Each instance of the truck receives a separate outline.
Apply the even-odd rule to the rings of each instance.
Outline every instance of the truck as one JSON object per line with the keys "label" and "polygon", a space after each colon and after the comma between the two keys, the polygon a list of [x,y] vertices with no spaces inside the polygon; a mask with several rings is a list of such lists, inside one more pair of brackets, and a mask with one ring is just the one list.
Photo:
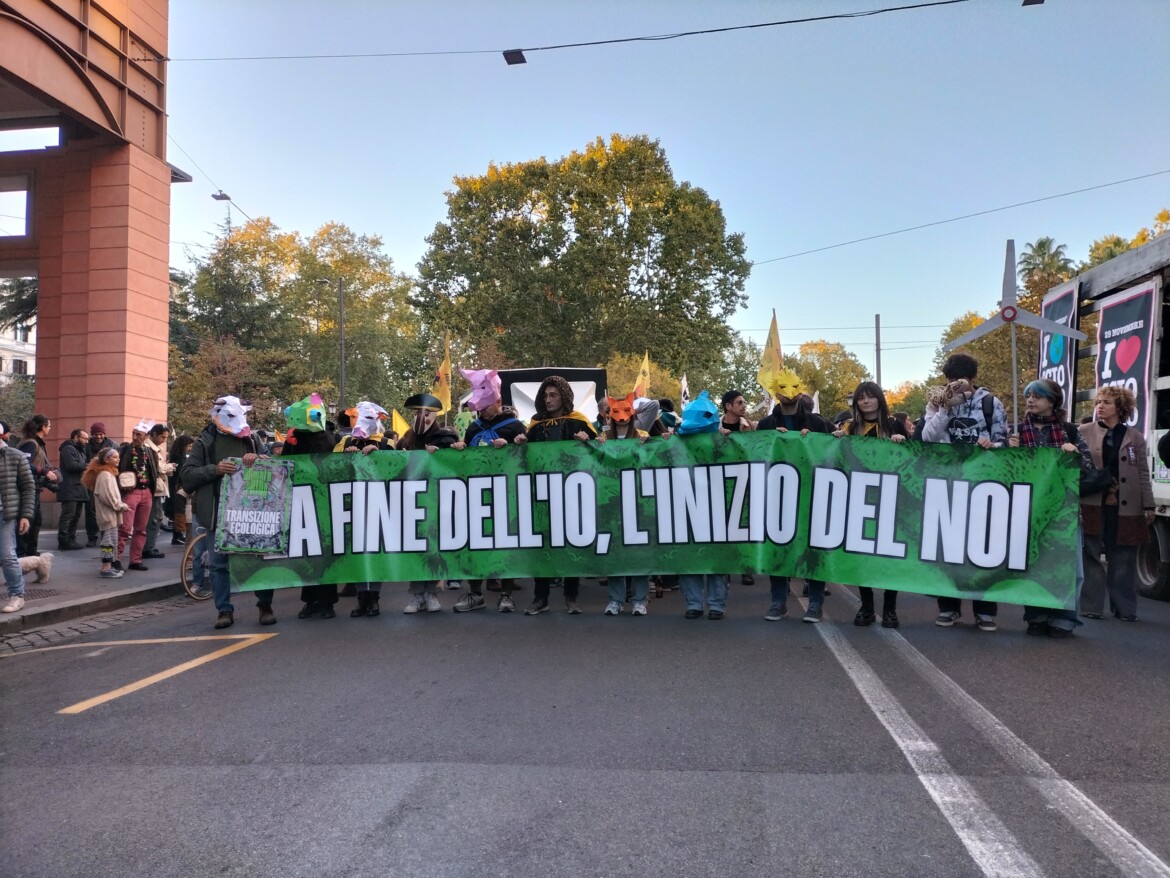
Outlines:
{"label": "truck", "polygon": [[[1139,593],[1149,598],[1170,601],[1170,471],[1157,456],[1158,441],[1170,428],[1170,346],[1164,334],[1170,322],[1170,305],[1165,296],[1170,283],[1170,234],[1165,234],[1085,271],[1047,293],[1045,303],[1071,291],[1075,294],[1075,327],[1089,334],[1089,339],[1070,358],[1076,402],[1090,401],[1101,384],[1123,384],[1135,392],[1137,410],[1131,426],[1145,433],[1156,511],[1150,540],[1138,557]],[[1149,318],[1135,316],[1139,311],[1126,312],[1121,326],[1113,322],[1104,339],[1093,328],[1106,326],[1103,311],[1128,302],[1137,303]],[[1044,335],[1041,344],[1041,374],[1044,374]],[[1144,361],[1135,358],[1144,353]]]}

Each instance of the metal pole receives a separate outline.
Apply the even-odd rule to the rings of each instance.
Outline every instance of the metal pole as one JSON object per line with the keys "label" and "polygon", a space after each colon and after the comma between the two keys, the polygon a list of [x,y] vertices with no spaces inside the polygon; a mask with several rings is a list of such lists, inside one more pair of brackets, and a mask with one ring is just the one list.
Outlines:
{"label": "metal pole", "polygon": [[346,375],[345,323],[345,293],[344,278],[339,276],[338,281],[339,313],[339,396],[338,413],[344,410],[344,406],[346,399],[346,391],[345,387]]}
{"label": "metal pole", "polygon": [[875,379],[879,387],[882,387],[881,368],[881,348],[880,325],[880,314],[875,314]]}
{"label": "metal pole", "polygon": [[[1010,323],[1011,339],[1012,370],[1013,408],[1013,423],[1009,431],[1010,432],[1018,429],[1019,420],[1018,409],[1019,395],[1018,376],[1017,336],[1015,320]],[[986,425],[990,429],[991,425]]]}

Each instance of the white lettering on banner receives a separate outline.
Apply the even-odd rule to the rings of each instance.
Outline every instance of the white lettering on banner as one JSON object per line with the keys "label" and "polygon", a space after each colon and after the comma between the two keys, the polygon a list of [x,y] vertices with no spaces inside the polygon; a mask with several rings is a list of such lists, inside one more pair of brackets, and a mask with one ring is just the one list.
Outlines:
{"label": "white lettering on banner", "polygon": [[318,556],[322,554],[320,529],[317,517],[314,494],[311,486],[293,486],[292,495],[289,546],[288,556],[292,558],[307,556]]}
{"label": "white lettering on banner", "polygon": [[[905,558],[906,547],[895,538],[898,475],[855,471],[847,474],[834,469],[815,468],[810,517],[809,543],[812,547],[830,549],[843,548],[847,552]],[[877,489],[877,503],[870,503],[871,491]]]}
{"label": "white lettering on banner", "polygon": [[540,548],[543,544],[543,537],[534,531],[532,502],[533,494],[533,479],[531,475],[522,474],[517,476],[517,513],[520,548]]}
{"label": "white lettering on banner", "polygon": [[401,511],[402,499],[402,482],[393,481],[385,483],[369,483],[366,496],[367,502],[367,516],[365,522],[366,539],[365,544],[368,552],[400,552],[402,547]]}
{"label": "white lettering on banner", "polygon": [[402,542],[402,551],[419,552],[426,551],[428,546],[427,539],[419,535],[418,525],[425,520],[427,510],[419,505],[419,497],[426,493],[428,482],[421,480],[403,482],[402,501],[402,519],[403,523]]}
{"label": "white lettering on banner", "polygon": [[943,561],[950,564],[970,563],[983,569],[992,569],[1006,564],[1009,570],[1026,570],[1032,485],[1016,484],[1009,487],[996,482],[981,482],[972,487],[968,482],[928,478],[925,485],[920,560],[936,561],[941,540]]}
{"label": "white lettering on banner", "polygon": [[[344,527],[352,522],[352,512],[345,507],[345,498],[351,495],[353,488],[353,483],[343,482],[329,484],[332,534],[344,534]],[[339,555],[345,554],[348,548],[345,540],[334,538],[333,543],[333,555]]]}
{"label": "white lettering on banner", "polygon": [[1111,365],[1112,354],[1117,345],[1117,342],[1110,342],[1104,345],[1101,354],[1101,370],[1100,375],[1102,379],[1108,379],[1112,376]]}
{"label": "white lettering on banner", "polygon": [[585,473],[577,472],[569,475],[565,482],[565,520],[564,529],[569,543],[577,548],[592,545],[596,538],[596,486],[592,477]]}
{"label": "white lettering on banner", "polygon": [[221,514],[224,526],[233,536],[248,535],[274,535],[280,531],[282,523],[280,513],[266,510],[227,510]]}
{"label": "white lettering on banner", "polygon": [[438,485],[439,507],[439,551],[452,551],[464,548],[468,540],[468,485],[460,479],[442,479]]}
{"label": "white lettering on banner", "polygon": [[1062,363],[1054,367],[1042,370],[1040,377],[1043,379],[1051,380],[1064,388],[1067,376],[1067,371],[1064,364]]}
{"label": "white lettering on banner", "polygon": [[645,545],[649,543],[649,537],[648,532],[638,529],[637,512],[638,507],[635,482],[636,470],[623,470],[621,474],[621,505],[622,527],[622,540],[625,545]]}

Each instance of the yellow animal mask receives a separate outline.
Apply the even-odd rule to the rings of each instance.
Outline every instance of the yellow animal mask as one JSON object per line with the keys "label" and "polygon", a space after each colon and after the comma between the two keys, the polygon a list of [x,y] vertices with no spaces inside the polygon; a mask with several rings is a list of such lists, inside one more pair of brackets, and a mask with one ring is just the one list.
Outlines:
{"label": "yellow animal mask", "polygon": [[803,382],[792,369],[783,369],[777,374],[773,383],[768,389],[774,398],[792,400],[806,392]]}

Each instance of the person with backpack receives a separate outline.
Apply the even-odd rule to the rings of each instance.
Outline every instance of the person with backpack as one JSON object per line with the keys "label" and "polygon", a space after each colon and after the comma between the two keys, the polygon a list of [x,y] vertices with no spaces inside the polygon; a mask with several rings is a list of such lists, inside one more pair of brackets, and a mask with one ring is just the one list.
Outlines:
{"label": "person with backpack", "polygon": [[[462,375],[472,384],[472,394],[467,403],[477,414],[465,431],[464,437],[452,447],[459,449],[480,447],[503,448],[516,443],[517,438],[527,433],[524,426],[513,410],[502,405],[500,392],[501,382],[496,370],[461,370]],[[468,580],[468,591],[456,600],[453,611],[460,613],[484,608],[483,579]],[[513,579],[501,579],[500,584],[501,594],[497,601],[497,611],[510,614],[516,610],[512,596],[515,583]]]}
{"label": "person with backpack", "polygon": [[[969,355],[958,353],[950,356],[943,365],[942,373],[949,383],[930,394],[921,432],[921,441],[973,445],[985,449],[1005,447],[1007,439],[1006,415],[1002,403],[985,387],[974,385],[978,367],[977,359]],[[997,630],[996,620],[998,605],[994,601],[976,600],[971,603],[979,630],[993,632]],[[934,623],[941,627],[952,627],[961,616],[961,599],[956,597],[942,596],[937,598],[939,613]]]}

